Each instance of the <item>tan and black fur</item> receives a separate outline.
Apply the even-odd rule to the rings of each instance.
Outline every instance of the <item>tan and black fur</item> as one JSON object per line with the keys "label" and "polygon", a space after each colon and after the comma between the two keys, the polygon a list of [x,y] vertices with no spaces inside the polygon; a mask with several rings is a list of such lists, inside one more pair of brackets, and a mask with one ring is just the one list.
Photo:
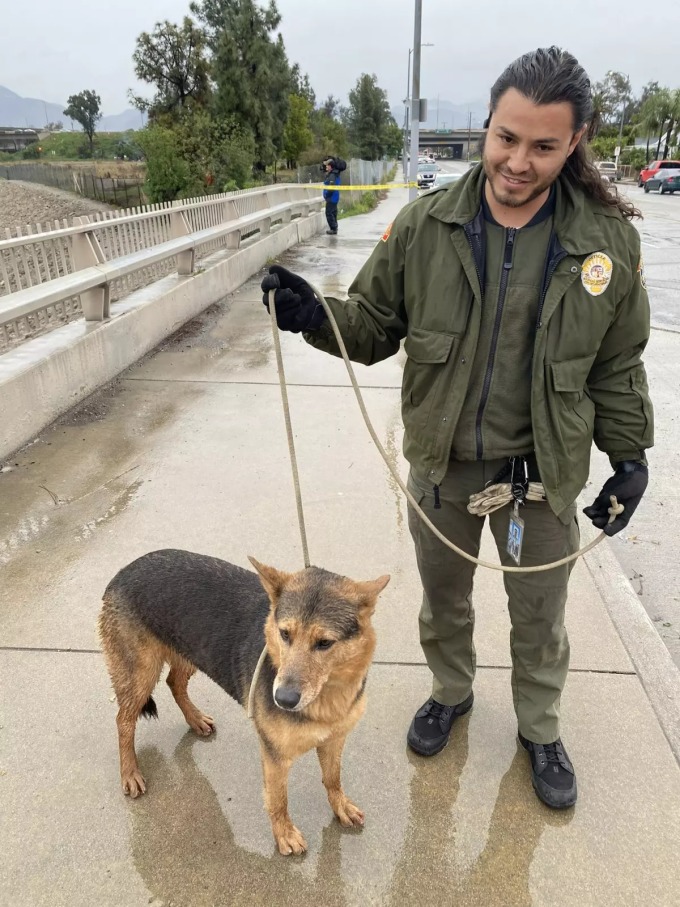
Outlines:
{"label": "tan and black fur", "polygon": [[147,790],[134,750],[135,725],[140,715],[158,717],[152,694],[166,662],[170,669],[166,680],[188,724],[201,736],[214,731],[214,719],[202,713],[188,697],[187,684],[196,669],[204,672],[246,708],[255,666],[266,642],[267,652],[254,693],[253,719],[259,735],[264,778],[264,798],[280,853],[303,853],[307,844],[287,812],[287,777],[293,761],[311,748],[316,748],[330,805],[343,826],[363,825],[364,815],[343,793],[340,778],[341,756],[346,736],[365,711],[364,688],[376,641],[371,619],[378,595],[390,581],[388,575],[369,582],[356,582],[313,566],[291,575],[251,559],[257,574],[216,558],[180,550],[150,552],[122,569],[107,587],[99,620],[100,637],[119,706],[117,720],[123,792],[134,798]]}

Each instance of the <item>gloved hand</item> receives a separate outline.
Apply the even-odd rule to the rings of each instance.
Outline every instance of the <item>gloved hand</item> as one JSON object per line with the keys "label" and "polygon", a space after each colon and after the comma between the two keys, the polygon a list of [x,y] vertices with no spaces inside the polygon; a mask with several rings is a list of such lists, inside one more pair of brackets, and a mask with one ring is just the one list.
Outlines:
{"label": "gloved hand", "polygon": [[274,297],[278,329],[295,333],[317,330],[326,318],[324,308],[317,299],[312,289],[304,279],[280,266],[272,265],[261,283],[263,294],[263,303],[269,312],[269,290],[277,290]]}
{"label": "gloved hand", "polygon": [[[648,483],[648,469],[646,465],[631,461],[623,461],[618,463],[614,475],[606,481],[600,493],[591,506],[584,508],[583,512],[593,523],[597,527],[604,530],[606,535],[612,536],[627,526],[645,491]],[[624,509],[612,522],[608,524],[609,516],[608,509],[611,505],[610,500],[610,495],[615,495],[619,504],[623,505]]]}

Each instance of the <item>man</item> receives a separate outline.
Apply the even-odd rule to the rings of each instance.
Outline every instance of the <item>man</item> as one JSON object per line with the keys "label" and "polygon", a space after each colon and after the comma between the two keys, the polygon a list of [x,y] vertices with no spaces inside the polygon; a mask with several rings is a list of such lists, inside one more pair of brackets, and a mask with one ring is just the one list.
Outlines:
{"label": "man", "polygon": [[[326,217],[329,229],[327,231],[327,235],[337,235],[338,227],[337,211],[340,193],[338,189],[323,189],[323,197],[326,203],[325,208]],[[323,165],[326,175],[324,179],[324,185],[333,186],[340,185],[340,174],[335,165],[335,161],[332,157],[323,161]]]}
{"label": "man", "polygon": [[[648,483],[645,450],[653,444],[652,412],[641,355],[649,337],[649,309],[642,267],[639,236],[629,220],[640,213],[607,188],[586,156],[585,133],[592,110],[589,77],[571,55],[555,47],[526,54],[508,67],[492,88],[482,164],[448,187],[427,194],[403,208],[349,289],[349,301],[328,300],[353,359],[370,365],[396,352],[403,337],[407,356],[403,380],[404,453],[411,466],[408,485],[425,512],[447,538],[477,556],[483,520],[467,512],[468,497],[494,482],[508,481],[523,501],[528,479],[542,482],[546,499],[518,505],[524,525],[521,566],[551,563],[579,549],[575,500],[587,481],[592,441],[609,455],[614,473],[585,515],[611,536],[626,526]],[[555,809],[574,805],[577,794],[575,772],[559,736],[560,696],[568,674],[569,648],[564,622],[569,567],[531,574],[504,574],[511,622],[512,688],[520,741],[530,755],[533,786],[541,800]],[[472,707],[475,666],[472,595],[473,566],[443,545],[410,509],[408,515],[424,591],[419,636],[433,679],[432,695],[414,716],[407,737],[410,748],[423,755],[435,755],[447,744],[454,720]],[[326,315],[303,279],[275,266],[263,282],[263,289],[279,286],[276,297],[279,328],[301,332],[314,347],[338,354]],[[508,552],[515,508],[506,506],[490,515],[490,524],[503,564],[514,564]],[[624,512],[607,526],[610,494],[624,506]]]}

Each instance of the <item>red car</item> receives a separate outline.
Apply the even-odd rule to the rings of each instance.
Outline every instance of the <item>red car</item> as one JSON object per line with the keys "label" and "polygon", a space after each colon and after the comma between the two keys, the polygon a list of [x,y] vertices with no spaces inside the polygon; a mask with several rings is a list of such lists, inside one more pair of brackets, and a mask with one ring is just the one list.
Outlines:
{"label": "red car", "polygon": [[660,170],[665,169],[680,169],[680,161],[666,160],[657,160],[650,163],[646,168],[642,169],[639,176],[638,187],[642,187],[649,178],[657,176]]}

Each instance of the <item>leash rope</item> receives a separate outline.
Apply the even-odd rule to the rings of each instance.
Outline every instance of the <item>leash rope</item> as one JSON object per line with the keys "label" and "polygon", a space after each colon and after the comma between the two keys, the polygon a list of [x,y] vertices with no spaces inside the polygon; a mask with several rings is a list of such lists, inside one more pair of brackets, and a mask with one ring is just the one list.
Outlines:
{"label": "leash rope", "polygon": [[302,502],[301,491],[292,428],[282,354],[275,310],[274,291],[269,292],[269,306],[279,379],[289,451],[293,476],[293,482],[294,486],[305,568],[309,567],[310,563]]}
{"label": "leash rope", "polygon": [[[506,566],[479,559],[462,550],[442,534],[423,511],[414,497],[403,482],[398,472],[391,462],[370,421],[345,345],[334,316],[324,296],[319,289],[310,283],[311,288],[326,312],[345,364],[363,418],[370,435],[392,476],[419,517],[441,542],[460,556],[476,565],[507,573],[533,573],[546,571],[570,563],[590,551],[607,536],[602,531],[594,540],[574,553],[551,563],[529,567],[520,567]],[[279,375],[295,484],[298,512],[305,556],[305,566],[309,566],[297,467],[295,459],[280,345],[275,313],[275,290],[270,290],[269,295],[269,308],[279,371]],[[610,524],[619,513],[623,512],[623,505],[618,503],[615,496],[610,496],[609,520]],[[506,501],[496,495],[496,505],[485,512],[490,512],[512,500],[512,494]]]}
{"label": "leash rope", "polygon": [[[310,566],[310,562],[298,470],[285,377],[284,366],[276,317],[274,291],[269,293],[269,306],[274,342],[287,438],[292,471],[298,517],[305,569]],[[255,692],[260,673],[267,654],[266,642],[259,658],[250,684],[247,706],[247,718],[252,719],[254,715]]]}

